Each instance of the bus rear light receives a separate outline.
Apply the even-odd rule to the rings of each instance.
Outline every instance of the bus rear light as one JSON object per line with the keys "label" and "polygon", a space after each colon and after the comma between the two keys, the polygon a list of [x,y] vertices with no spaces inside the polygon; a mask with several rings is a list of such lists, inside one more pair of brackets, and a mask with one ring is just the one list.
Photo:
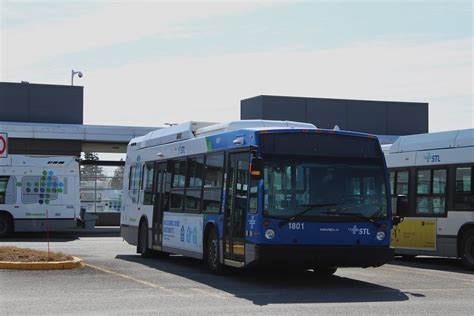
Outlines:
{"label": "bus rear light", "polygon": [[267,219],[266,218],[263,222],[264,227],[268,227],[270,225],[270,221]]}
{"label": "bus rear light", "polygon": [[387,228],[387,224],[385,222],[380,228],[379,230],[385,230]]}

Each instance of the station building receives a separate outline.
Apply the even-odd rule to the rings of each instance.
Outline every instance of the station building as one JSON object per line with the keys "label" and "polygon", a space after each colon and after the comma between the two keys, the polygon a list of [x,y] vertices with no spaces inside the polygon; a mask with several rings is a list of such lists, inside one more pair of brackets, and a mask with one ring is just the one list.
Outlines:
{"label": "station building", "polygon": [[[161,127],[142,127],[91,125],[84,124],[83,87],[79,86],[0,82],[0,132],[8,133],[10,154],[35,155],[63,155],[81,157],[81,205],[87,212],[99,215],[97,224],[118,225],[120,216],[123,169],[127,144],[133,138],[144,135]],[[399,136],[424,133],[428,133],[428,103],[355,100],[261,95],[241,101],[241,119],[287,120],[311,123],[321,128],[333,128],[337,125],[340,129],[370,133],[378,136],[382,143],[393,143]]]}

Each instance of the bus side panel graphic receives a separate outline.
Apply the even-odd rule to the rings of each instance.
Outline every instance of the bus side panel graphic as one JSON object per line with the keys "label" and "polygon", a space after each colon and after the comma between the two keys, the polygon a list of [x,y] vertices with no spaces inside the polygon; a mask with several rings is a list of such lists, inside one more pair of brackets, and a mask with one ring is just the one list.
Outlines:
{"label": "bus side panel graphic", "polygon": [[430,250],[436,250],[436,219],[415,219],[405,218],[405,220],[397,226],[392,229],[392,236],[391,243],[392,247],[407,249]]}
{"label": "bus side panel graphic", "polygon": [[202,253],[203,214],[179,214],[165,211],[163,221],[163,246],[195,252]]}

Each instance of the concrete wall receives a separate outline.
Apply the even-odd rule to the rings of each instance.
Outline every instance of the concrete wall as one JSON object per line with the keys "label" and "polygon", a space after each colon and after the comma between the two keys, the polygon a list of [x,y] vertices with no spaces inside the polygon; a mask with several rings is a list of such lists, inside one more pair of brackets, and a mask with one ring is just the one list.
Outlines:
{"label": "concrete wall", "polygon": [[31,139],[9,138],[9,154],[37,155],[58,155],[75,156],[79,157],[81,155],[82,141],[74,140],[61,140]]}
{"label": "concrete wall", "polygon": [[11,122],[53,123],[70,124],[83,124],[83,87],[77,86],[54,85],[0,82],[0,121]]}
{"label": "concrete wall", "polygon": [[337,124],[341,129],[369,133],[381,135],[406,135],[424,133],[428,133],[428,103],[379,101],[353,100],[297,97],[273,96],[259,96],[241,101],[241,119],[257,119],[288,120],[312,123],[321,128],[332,128]]}

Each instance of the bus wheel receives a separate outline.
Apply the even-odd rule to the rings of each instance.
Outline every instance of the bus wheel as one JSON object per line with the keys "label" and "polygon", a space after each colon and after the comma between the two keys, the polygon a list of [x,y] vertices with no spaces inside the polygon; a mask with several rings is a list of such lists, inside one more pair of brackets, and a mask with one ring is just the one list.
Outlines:
{"label": "bus wheel", "polygon": [[209,270],[213,273],[217,274],[221,274],[224,268],[222,264],[220,263],[220,259],[219,242],[217,233],[215,229],[212,229],[209,233],[207,240],[207,244],[206,251],[207,249],[206,259],[206,263]]}
{"label": "bus wheel", "polygon": [[137,252],[141,254],[142,257],[147,258],[151,257],[152,256],[152,252],[148,247],[148,229],[145,221],[144,221],[140,224],[139,231],[137,251]]}
{"label": "bus wheel", "polygon": [[407,260],[412,260],[416,258],[416,255],[401,255],[402,259]]}
{"label": "bus wheel", "polygon": [[4,214],[0,214],[0,238],[9,236],[13,231],[13,222],[10,216],[6,214],[2,213]]}
{"label": "bus wheel", "polygon": [[313,269],[317,276],[326,277],[332,276],[337,270],[337,267],[329,266],[318,266],[320,267],[316,267]]}
{"label": "bus wheel", "polygon": [[474,229],[471,229],[464,233],[462,241],[462,259],[463,263],[466,267],[470,269],[474,269]]}

